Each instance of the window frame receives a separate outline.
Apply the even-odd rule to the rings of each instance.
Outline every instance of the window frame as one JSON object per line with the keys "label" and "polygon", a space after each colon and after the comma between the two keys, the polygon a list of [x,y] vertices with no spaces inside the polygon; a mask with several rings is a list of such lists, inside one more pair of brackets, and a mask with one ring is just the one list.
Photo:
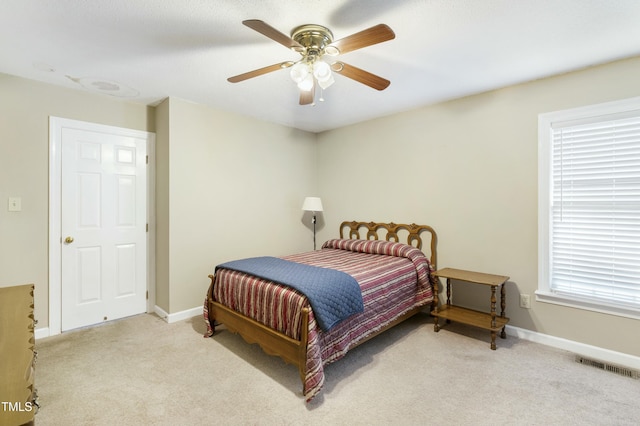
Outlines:
{"label": "window frame", "polygon": [[597,121],[597,117],[603,116],[602,121],[610,120],[606,116],[621,114],[627,114],[636,111],[640,117],[640,96],[627,99],[546,113],[539,114],[538,119],[538,289],[534,292],[537,301],[636,319],[640,319],[640,309],[631,308],[589,299],[575,295],[559,294],[552,291],[550,287],[550,272],[551,244],[550,234],[552,226],[552,171],[553,165],[552,152],[554,123],[562,123],[570,121],[593,120]]}

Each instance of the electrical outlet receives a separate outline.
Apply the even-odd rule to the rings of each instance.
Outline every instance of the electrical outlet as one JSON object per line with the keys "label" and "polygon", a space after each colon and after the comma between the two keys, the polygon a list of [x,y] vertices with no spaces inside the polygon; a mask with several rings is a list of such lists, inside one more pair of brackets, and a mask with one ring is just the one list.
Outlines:
{"label": "electrical outlet", "polygon": [[520,294],[520,307],[523,308],[529,309],[531,308],[530,301],[530,295],[528,294]]}

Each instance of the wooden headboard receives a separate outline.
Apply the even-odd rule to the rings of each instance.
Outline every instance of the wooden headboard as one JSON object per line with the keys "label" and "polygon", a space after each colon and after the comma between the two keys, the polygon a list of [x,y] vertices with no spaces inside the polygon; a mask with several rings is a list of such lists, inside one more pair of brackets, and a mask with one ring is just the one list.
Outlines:
{"label": "wooden headboard", "polygon": [[[368,222],[346,221],[341,223],[340,228],[340,239],[345,238],[343,233],[344,229],[349,229],[348,239],[360,239],[377,240],[381,237],[388,241],[401,242],[398,232],[401,236],[406,234],[406,243],[422,250],[423,244],[422,232],[426,232],[430,240],[429,243],[430,250],[427,254],[434,269],[436,268],[437,262],[437,253],[436,249],[437,243],[437,235],[434,229],[428,225],[406,224],[386,223]],[[360,236],[360,229],[367,229],[364,238]]]}

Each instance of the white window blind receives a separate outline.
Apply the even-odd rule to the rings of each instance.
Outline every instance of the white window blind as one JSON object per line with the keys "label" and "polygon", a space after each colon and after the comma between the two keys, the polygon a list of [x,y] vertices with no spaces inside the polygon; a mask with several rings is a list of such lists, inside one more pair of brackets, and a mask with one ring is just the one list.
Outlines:
{"label": "white window blind", "polygon": [[559,295],[583,298],[590,302],[622,307],[640,311],[640,110],[617,114],[551,124],[551,165],[549,282],[550,291]]}

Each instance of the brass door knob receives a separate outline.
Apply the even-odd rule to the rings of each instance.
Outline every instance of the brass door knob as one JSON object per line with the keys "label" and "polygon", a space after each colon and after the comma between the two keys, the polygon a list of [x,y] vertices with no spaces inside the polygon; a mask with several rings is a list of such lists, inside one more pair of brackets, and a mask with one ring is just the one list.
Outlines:
{"label": "brass door knob", "polygon": [[74,239],[73,237],[69,236],[65,238],[64,242],[67,244],[73,243]]}

